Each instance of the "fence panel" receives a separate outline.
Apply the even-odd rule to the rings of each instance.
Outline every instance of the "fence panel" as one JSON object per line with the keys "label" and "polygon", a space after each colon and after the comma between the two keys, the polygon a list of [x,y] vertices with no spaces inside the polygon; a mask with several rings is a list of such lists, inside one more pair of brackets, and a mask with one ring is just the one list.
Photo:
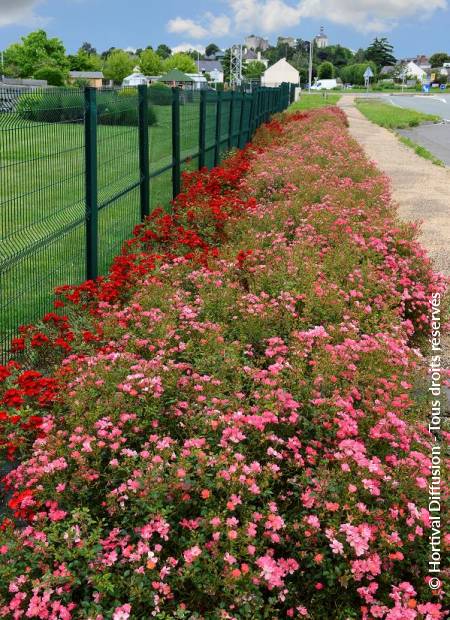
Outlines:
{"label": "fence panel", "polygon": [[19,325],[33,322],[51,308],[54,287],[68,283],[75,284],[104,273],[134,227],[156,206],[170,207],[171,200],[181,189],[181,171],[217,165],[226,152],[249,142],[258,126],[274,113],[287,107],[294,91],[287,84],[275,89],[259,87],[250,92],[193,91],[173,89],[158,83],[147,88],[105,89],[50,88],[45,90],[0,88],[0,358],[6,358],[9,341]]}
{"label": "fence panel", "polygon": [[85,174],[84,151],[84,92],[76,89],[47,89],[43,90],[5,89],[0,98],[9,102],[0,113],[0,353],[5,350],[18,325],[30,323],[50,309],[54,287],[68,282],[77,283],[85,280]]}

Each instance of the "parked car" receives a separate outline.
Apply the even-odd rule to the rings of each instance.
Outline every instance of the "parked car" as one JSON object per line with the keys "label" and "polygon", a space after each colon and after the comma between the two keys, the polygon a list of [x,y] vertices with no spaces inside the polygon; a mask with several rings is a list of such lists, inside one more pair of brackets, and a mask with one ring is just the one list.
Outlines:
{"label": "parked car", "polygon": [[319,79],[311,86],[311,90],[330,90],[336,88],[337,88],[338,84],[336,79]]}

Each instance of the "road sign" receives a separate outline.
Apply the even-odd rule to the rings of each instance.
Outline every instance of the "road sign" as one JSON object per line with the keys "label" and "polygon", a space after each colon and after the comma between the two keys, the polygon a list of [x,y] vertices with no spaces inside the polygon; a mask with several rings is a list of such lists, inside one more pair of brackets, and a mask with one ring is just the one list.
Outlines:
{"label": "road sign", "polygon": [[423,92],[428,93],[430,92],[430,84],[423,84],[422,88]]}
{"label": "road sign", "polygon": [[446,88],[446,84],[440,84],[440,90],[445,90]]}
{"label": "road sign", "polygon": [[365,71],[364,74],[364,78],[369,79],[375,76],[370,66],[368,66]]}

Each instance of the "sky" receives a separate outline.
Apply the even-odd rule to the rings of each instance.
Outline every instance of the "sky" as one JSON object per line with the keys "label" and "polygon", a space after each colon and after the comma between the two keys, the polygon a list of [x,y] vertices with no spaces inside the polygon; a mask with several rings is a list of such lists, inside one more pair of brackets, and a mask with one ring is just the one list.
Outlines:
{"label": "sky", "polygon": [[0,0],[0,51],[36,28],[44,28],[51,36],[61,37],[69,53],[75,52],[84,41],[89,41],[99,52],[111,47],[136,48],[167,43],[172,49],[195,48],[202,49],[211,41],[224,48],[243,41],[244,36],[251,34],[261,35],[275,43],[278,35],[307,39],[317,34],[322,24],[331,44],[339,43],[354,50],[367,47],[374,37],[386,36],[394,46],[394,54],[400,58],[442,51],[450,52],[450,0],[188,0]]}

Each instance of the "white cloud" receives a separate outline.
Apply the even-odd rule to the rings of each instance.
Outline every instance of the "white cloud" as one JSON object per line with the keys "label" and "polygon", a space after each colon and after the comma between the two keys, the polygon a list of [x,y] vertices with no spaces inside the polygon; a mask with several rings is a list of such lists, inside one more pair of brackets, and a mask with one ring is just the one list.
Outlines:
{"label": "white cloud", "polygon": [[192,50],[197,51],[201,54],[205,53],[205,46],[199,44],[187,43],[182,43],[178,45],[171,48],[173,53],[180,52],[185,52],[190,51]]}
{"label": "white cloud", "polygon": [[38,15],[35,12],[36,7],[44,0],[0,0],[0,27],[15,25],[30,26],[37,26],[45,23],[49,20]]}
{"label": "white cloud", "polygon": [[180,17],[176,17],[168,22],[167,28],[169,32],[177,34],[188,34],[195,38],[202,38],[207,35],[208,31],[200,24],[195,22],[191,19],[185,19]]}
{"label": "white cloud", "polygon": [[350,25],[360,31],[378,33],[391,29],[405,20],[413,18],[420,19],[428,17],[438,10],[447,8],[447,0],[428,0],[426,4],[421,0],[302,0],[301,7],[301,17],[317,17],[317,15],[324,15],[328,21],[344,25]]}
{"label": "white cloud", "polygon": [[168,21],[167,28],[169,32],[179,34],[185,34],[196,39],[201,39],[208,36],[217,37],[226,36],[229,32],[231,23],[231,19],[225,15],[217,15],[207,12],[198,22],[188,18],[177,17]]}
{"label": "white cloud", "polygon": [[382,33],[393,28],[406,19],[425,19],[438,10],[448,8],[447,0],[429,0],[425,3],[421,0],[244,0],[226,0],[230,10],[230,16],[207,13],[199,20],[187,19],[178,16],[167,24],[169,32],[188,35],[197,39],[203,39],[224,36],[232,31],[244,34],[252,32],[259,34],[282,34],[284,30],[298,25],[303,18],[320,18],[326,21],[348,26],[364,32]]}

